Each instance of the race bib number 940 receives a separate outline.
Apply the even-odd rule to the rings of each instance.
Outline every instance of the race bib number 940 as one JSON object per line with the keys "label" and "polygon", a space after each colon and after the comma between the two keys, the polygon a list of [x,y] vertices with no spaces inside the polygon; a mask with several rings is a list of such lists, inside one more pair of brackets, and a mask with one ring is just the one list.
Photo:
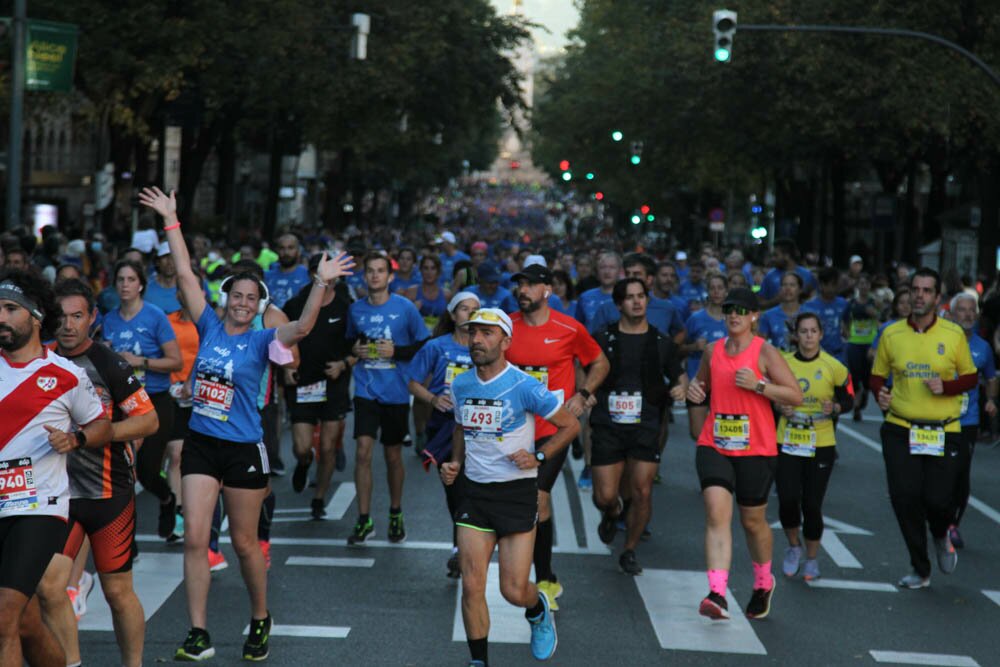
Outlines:
{"label": "race bib number 940", "polygon": [[29,457],[0,461],[0,512],[25,511],[36,509],[39,505],[33,475],[32,461]]}

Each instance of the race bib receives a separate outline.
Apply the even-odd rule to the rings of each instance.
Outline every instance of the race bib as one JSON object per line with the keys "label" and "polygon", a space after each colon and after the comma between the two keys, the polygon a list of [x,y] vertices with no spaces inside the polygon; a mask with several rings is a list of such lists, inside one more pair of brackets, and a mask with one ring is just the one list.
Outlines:
{"label": "race bib", "polygon": [[463,429],[467,437],[482,440],[502,441],[502,419],[503,401],[486,399],[466,399],[462,407],[461,416]]}
{"label": "race bib", "polygon": [[326,390],[327,386],[326,380],[321,380],[317,382],[309,385],[296,387],[296,402],[300,404],[309,404],[326,402],[327,398]]}
{"label": "race bib", "polygon": [[713,426],[714,444],[720,449],[727,451],[744,451],[749,449],[750,424],[748,415],[734,415],[716,414]]}
{"label": "race bib", "polygon": [[446,387],[450,387],[455,378],[472,368],[471,364],[460,363],[456,362],[450,362],[446,368],[445,379],[445,383]]}
{"label": "race bib", "polygon": [[546,387],[548,387],[548,369],[544,366],[520,366],[521,370],[537,380]]}
{"label": "race bib", "polygon": [[922,455],[943,457],[945,448],[945,432],[943,426],[924,426],[913,424],[909,430],[909,449],[911,455]]}
{"label": "race bib", "polygon": [[969,406],[969,394],[964,392],[961,396],[961,400],[960,417],[963,417],[967,414]]}
{"label": "race bib", "polygon": [[0,461],[0,512],[14,512],[29,511],[35,509],[39,506],[33,475],[31,458],[23,458]]}
{"label": "race bib", "polygon": [[377,356],[379,355],[376,342],[369,342],[367,345],[367,353],[369,358],[365,359],[364,364],[365,368],[371,370],[387,370],[396,368],[394,362],[390,359],[382,359]]}
{"label": "race bib", "polygon": [[228,421],[230,411],[235,393],[235,388],[233,382],[223,377],[201,372],[197,372],[193,395],[193,413],[206,417],[224,422]]}
{"label": "race bib", "polygon": [[634,393],[618,393],[612,392],[608,398],[608,409],[613,423],[620,424],[637,424],[641,422],[642,400],[642,395],[638,392]]}
{"label": "race bib", "polygon": [[815,457],[816,451],[816,432],[814,426],[810,424],[804,424],[792,422],[787,422],[784,434],[781,451],[786,454],[803,457],[811,458]]}

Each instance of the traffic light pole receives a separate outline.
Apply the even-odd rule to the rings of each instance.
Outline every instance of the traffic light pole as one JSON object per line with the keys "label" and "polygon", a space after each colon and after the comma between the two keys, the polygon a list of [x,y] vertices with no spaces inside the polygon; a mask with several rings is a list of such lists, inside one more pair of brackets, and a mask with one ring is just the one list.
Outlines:
{"label": "traffic light pole", "polygon": [[1000,86],[1000,76],[988,65],[977,56],[961,46],[939,36],[924,32],[902,29],[839,26],[835,25],[791,25],[769,24],[748,24],[740,23],[736,25],[736,31],[785,32],[838,33],[845,34],[862,34],[901,37],[914,38],[932,42],[950,49],[962,55],[976,65],[990,77],[994,83]]}

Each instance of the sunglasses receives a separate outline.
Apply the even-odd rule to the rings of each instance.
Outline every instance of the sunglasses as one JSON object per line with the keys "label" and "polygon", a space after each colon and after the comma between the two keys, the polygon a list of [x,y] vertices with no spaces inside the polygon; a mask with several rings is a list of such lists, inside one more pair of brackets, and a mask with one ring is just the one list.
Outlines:
{"label": "sunglasses", "polygon": [[503,321],[500,316],[496,313],[488,311],[477,310],[470,315],[470,320],[478,320],[491,323],[501,324]]}
{"label": "sunglasses", "polygon": [[724,305],[723,308],[723,314],[727,315],[731,314],[735,314],[740,316],[744,316],[748,315],[753,311],[750,309],[742,306],[730,305]]}

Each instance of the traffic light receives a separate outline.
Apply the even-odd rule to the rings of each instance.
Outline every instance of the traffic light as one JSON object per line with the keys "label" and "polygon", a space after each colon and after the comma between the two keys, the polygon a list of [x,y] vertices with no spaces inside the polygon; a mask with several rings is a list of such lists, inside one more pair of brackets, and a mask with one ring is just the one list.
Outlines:
{"label": "traffic light", "polygon": [[768,233],[767,228],[763,226],[757,226],[752,228],[750,232],[751,237],[757,240],[761,240],[767,237]]}
{"label": "traffic light", "polygon": [[564,159],[560,161],[559,166],[560,170],[564,172],[568,171],[570,168],[570,163],[569,161]]}
{"label": "traffic light", "polygon": [[564,171],[562,174],[562,180],[569,182],[572,178],[572,173],[568,171]]}
{"label": "traffic light", "polygon": [[641,157],[643,149],[643,141],[632,141],[630,149],[630,163],[634,166],[641,164]]}
{"label": "traffic light", "polygon": [[649,222],[654,222],[655,220],[655,216],[651,213],[646,216],[646,220]]}
{"label": "traffic light", "polygon": [[641,223],[642,219],[641,215],[638,211],[634,211],[631,216],[630,220],[633,225],[637,225]]}
{"label": "traffic light", "polygon": [[615,142],[619,142],[623,140],[624,134],[619,130],[614,130],[611,134],[612,140]]}
{"label": "traffic light", "polygon": [[598,201],[603,201],[604,197],[604,193],[600,191],[599,191],[594,194],[594,199]]}
{"label": "traffic light", "polygon": [[714,52],[715,60],[719,62],[729,62],[732,56],[733,42],[737,26],[737,13],[729,10],[717,10],[713,12],[713,29],[715,41]]}
{"label": "traffic light", "polygon": [[644,215],[646,215],[650,213],[651,207],[648,205],[642,205],[640,208],[640,212]]}
{"label": "traffic light", "polygon": [[594,180],[595,176],[596,175],[592,172],[587,172],[585,176],[586,180]]}

